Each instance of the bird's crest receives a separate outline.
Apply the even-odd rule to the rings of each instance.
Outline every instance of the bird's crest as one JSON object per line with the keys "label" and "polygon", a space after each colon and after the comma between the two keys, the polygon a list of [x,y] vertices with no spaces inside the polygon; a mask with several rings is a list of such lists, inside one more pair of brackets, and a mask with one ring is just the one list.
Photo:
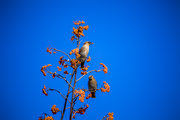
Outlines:
{"label": "bird's crest", "polygon": [[95,44],[93,42],[87,41],[85,42],[83,43],[85,44],[89,44],[87,45]]}
{"label": "bird's crest", "polygon": [[91,75],[87,78],[92,79],[94,77]]}

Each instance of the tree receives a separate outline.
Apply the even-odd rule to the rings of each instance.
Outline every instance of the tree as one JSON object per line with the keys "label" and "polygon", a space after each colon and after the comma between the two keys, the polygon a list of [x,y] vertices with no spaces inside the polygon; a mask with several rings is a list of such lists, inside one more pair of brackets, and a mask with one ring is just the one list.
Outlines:
{"label": "tree", "polygon": [[[77,83],[85,76],[93,72],[99,72],[103,71],[105,75],[108,71],[108,69],[105,64],[101,63],[100,64],[101,68],[97,70],[92,70],[88,71],[88,66],[83,64],[85,63],[83,62],[87,63],[91,61],[91,57],[89,56],[90,57],[85,56],[85,59],[82,59],[83,56],[84,58],[84,54],[82,54],[82,49],[79,50],[81,42],[82,42],[81,38],[84,37],[84,30],[88,30],[89,26],[88,25],[84,26],[85,22],[83,21],[77,21],[73,23],[75,24],[76,28],[73,27],[73,35],[70,40],[74,43],[76,43],[76,48],[74,49],[68,54],[66,52],[59,50],[55,48],[47,47],[47,52],[51,54],[61,53],[65,56],[61,56],[59,60],[59,64],[55,73],[50,71],[51,64],[45,65],[41,68],[41,71],[45,77],[48,74],[52,75],[52,79],[56,77],[63,80],[67,83],[67,92],[65,96],[65,94],[60,92],[60,90],[49,88],[44,85],[44,87],[42,90],[43,94],[47,96],[50,91],[54,91],[60,94],[65,101],[64,102],[64,106],[61,110],[54,105],[51,107],[52,114],[57,114],[58,112],[61,114],[61,118],[59,119],[63,120],[66,110],[70,110],[69,116],[69,120],[75,119],[75,115],[79,114],[83,115],[89,107],[89,105],[87,104],[83,106],[75,108],[75,104],[79,101],[83,103],[84,103],[85,97],[86,95],[86,99],[89,99],[96,96],[92,95],[98,90],[102,92],[109,92],[110,88],[109,84],[105,81],[103,82],[104,86],[105,87],[99,88],[93,88],[89,87],[88,89],[84,89],[76,88]],[[39,118],[39,120],[54,120],[54,118],[46,113],[43,113]],[[113,120],[113,113],[109,113],[102,118],[108,120]],[[79,78],[77,78],[77,72],[80,72],[82,76]],[[70,67],[71,69],[70,71],[64,70],[62,70],[67,68]],[[93,44],[92,42],[84,42],[88,44],[88,45]],[[68,81],[67,76],[71,76],[69,80]],[[68,104],[71,107],[67,107]],[[86,62],[84,61],[83,60],[86,60]]]}

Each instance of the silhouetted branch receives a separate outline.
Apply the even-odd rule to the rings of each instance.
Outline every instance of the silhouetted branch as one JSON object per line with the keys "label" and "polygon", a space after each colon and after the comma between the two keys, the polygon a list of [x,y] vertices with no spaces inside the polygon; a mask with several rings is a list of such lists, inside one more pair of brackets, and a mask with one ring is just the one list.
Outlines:
{"label": "silhouetted branch", "polygon": [[49,88],[47,91],[55,91],[59,93],[63,98],[68,100],[70,103],[70,100],[66,97],[59,91],[58,90]]}
{"label": "silhouetted branch", "polygon": [[108,118],[108,114],[104,116],[102,120],[104,120],[107,116]]}
{"label": "silhouetted branch", "polygon": [[60,50],[58,50],[55,48],[53,48],[54,50],[60,52],[64,54],[71,60],[70,56],[66,53]]}
{"label": "silhouetted branch", "polygon": [[82,76],[78,79],[75,81],[77,82],[89,73],[94,72],[99,72],[103,70],[92,70],[88,72],[86,72],[88,73]]}
{"label": "silhouetted branch", "polygon": [[73,88],[71,84],[68,82],[66,78],[61,75],[57,73],[52,73],[54,72],[46,71],[51,74],[55,74],[57,77],[62,79],[65,80],[66,84],[67,82],[69,86]]}
{"label": "silhouetted branch", "polygon": [[93,91],[91,90],[96,90],[97,91],[102,89],[100,88],[96,89],[76,89],[79,90],[83,90],[84,92]]}
{"label": "silhouetted branch", "polygon": [[65,109],[70,109],[70,107],[69,107]]}
{"label": "silhouetted branch", "polygon": [[[70,89],[72,81],[74,74],[75,70],[73,70],[73,74],[72,72],[70,83],[68,87],[68,92],[66,96],[68,98],[70,93]],[[67,99],[65,99],[65,101],[62,115],[61,116],[61,120],[63,120],[64,114],[66,109]]]}
{"label": "silhouetted branch", "polygon": [[70,120],[72,120],[73,108],[74,104],[73,106],[74,98],[74,92],[76,83],[77,69],[76,67],[75,72],[74,85],[72,89],[73,89],[72,94],[71,104],[70,108],[71,106],[70,111]]}

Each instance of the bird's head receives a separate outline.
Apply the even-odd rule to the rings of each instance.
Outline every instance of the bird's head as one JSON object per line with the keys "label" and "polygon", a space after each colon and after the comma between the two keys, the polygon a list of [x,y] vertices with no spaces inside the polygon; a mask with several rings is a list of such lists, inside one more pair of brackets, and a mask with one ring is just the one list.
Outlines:
{"label": "bird's head", "polygon": [[91,80],[94,78],[91,74],[88,78]]}
{"label": "bird's head", "polygon": [[87,41],[83,43],[89,45],[90,45],[95,43]]}

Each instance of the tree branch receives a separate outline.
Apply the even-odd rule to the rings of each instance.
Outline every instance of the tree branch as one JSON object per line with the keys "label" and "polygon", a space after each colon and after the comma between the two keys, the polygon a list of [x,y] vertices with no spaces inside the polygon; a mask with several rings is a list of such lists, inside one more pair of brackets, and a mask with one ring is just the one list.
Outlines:
{"label": "tree branch", "polygon": [[70,100],[66,97],[59,91],[58,90],[49,88],[47,91],[55,91],[59,93],[63,98],[68,100],[70,104]]}
{"label": "tree branch", "polygon": [[[69,87],[68,88],[68,92],[66,96],[66,98],[68,98],[70,93],[70,88],[71,86],[70,85],[71,85],[74,74],[75,70],[74,69],[71,77],[71,78]],[[64,114],[66,109],[67,99],[65,99],[65,101],[62,115],[61,116],[61,120],[63,120]]]}
{"label": "tree branch", "polygon": [[86,72],[88,73],[82,76],[78,79],[76,80],[77,82],[89,73],[94,72],[99,72],[103,70],[90,70],[92,71]]}
{"label": "tree branch", "polygon": [[55,48],[53,48],[54,50],[60,52],[64,54],[71,60],[70,56],[66,53],[60,50],[58,50]]}
{"label": "tree branch", "polygon": [[67,109],[71,108],[69,107],[67,108],[65,109]]}
{"label": "tree branch", "polygon": [[[76,79],[77,75],[77,68],[79,67],[76,67],[75,70],[75,74],[74,85],[72,89],[73,89],[72,92],[72,96],[70,110],[70,118],[68,119],[72,120],[72,116],[73,118],[72,114],[73,116],[73,111],[74,103],[73,105],[74,99],[74,92],[77,80],[76,81],[77,77]],[[78,37],[77,40],[77,47],[79,50],[80,44],[80,37]]]}
{"label": "tree branch", "polygon": [[[66,84],[67,82],[69,86],[73,88],[73,86],[64,78],[63,78],[66,82]],[[58,75],[57,77],[59,78]]]}
{"label": "tree branch", "polygon": [[[61,75],[57,73],[56,72],[55,75],[59,78],[63,79],[64,81],[65,79],[66,84],[67,82],[69,86],[73,88],[71,84],[68,82],[66,78]],[[47,71],[48,73],[53,74],[54,74],[54,73],[53,73],[49,71]]]}
{"label": "tree branch", "polygon": [[107,116],[108,118],[108,114],[104,116],[102,120],[104,120]]}
{"label": "tree branch", "polygon": [[75,73],[74,84],[72,94],[71,104],[70,109],[70,116],[69,120],[72,120],[73,108],[74,96],[74,92],[76,83],[77,69],[76,67]]}

